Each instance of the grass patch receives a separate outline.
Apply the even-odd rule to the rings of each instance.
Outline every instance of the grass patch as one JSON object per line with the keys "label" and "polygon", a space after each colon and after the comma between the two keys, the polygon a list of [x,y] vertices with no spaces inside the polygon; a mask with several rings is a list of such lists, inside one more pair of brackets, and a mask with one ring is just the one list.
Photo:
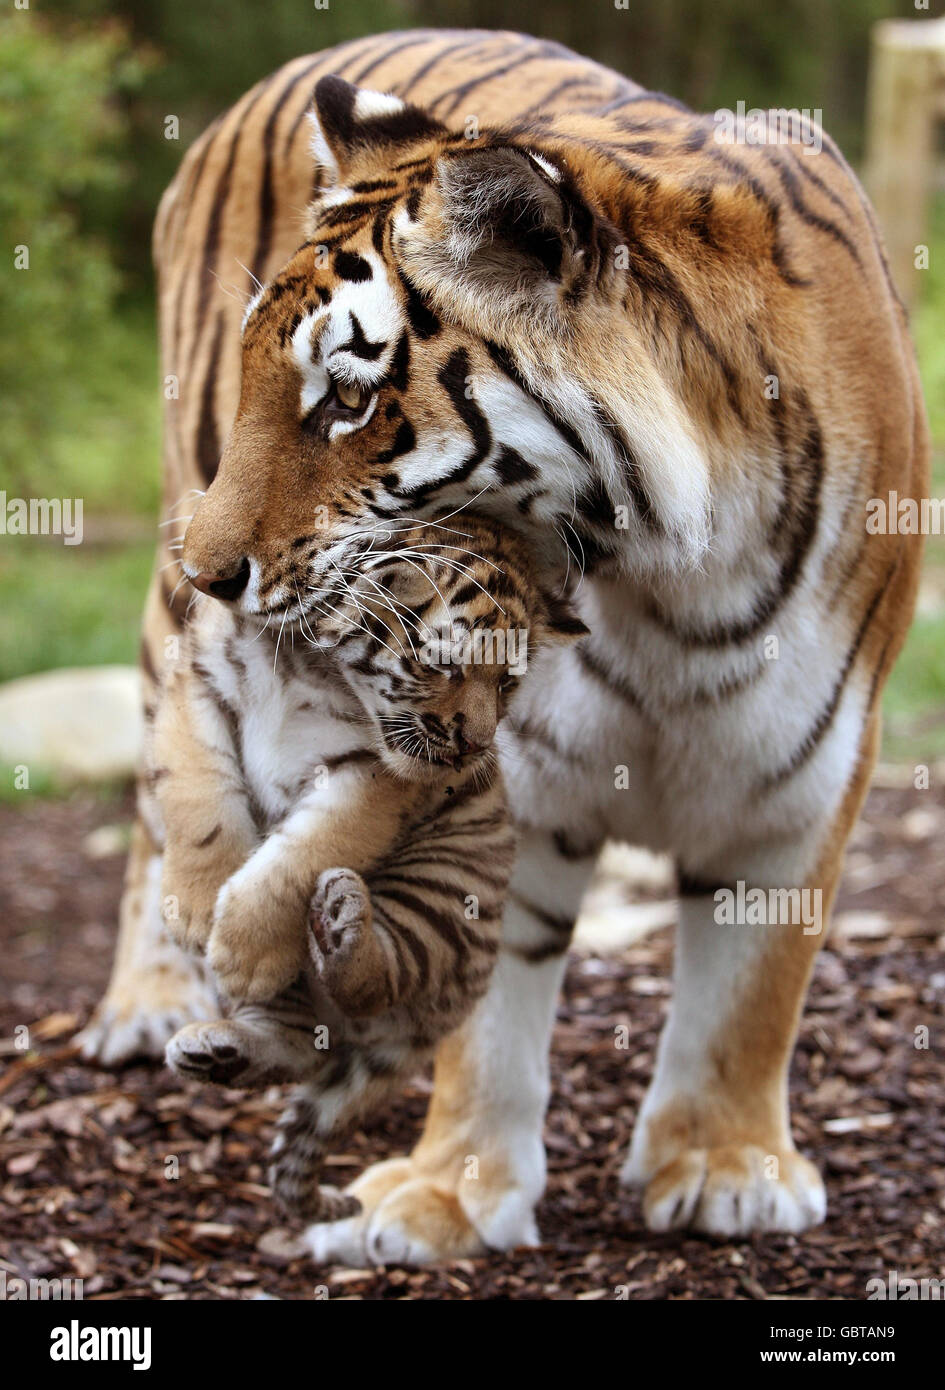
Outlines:
{"label": "grass patch", "polygon": [[142,540],[131,545],[67,547],[56,541],[7,536],[0,545],[0,680],[63,667],[136,663],[142,611],[153,562],[154,543]]}

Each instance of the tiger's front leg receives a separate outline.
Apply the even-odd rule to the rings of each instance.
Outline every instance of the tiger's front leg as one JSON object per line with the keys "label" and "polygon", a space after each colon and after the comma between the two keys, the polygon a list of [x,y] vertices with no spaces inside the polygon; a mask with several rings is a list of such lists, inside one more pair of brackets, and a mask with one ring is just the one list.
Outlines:
{"label": "tiger's front leg", "polygon": [[836,821],[805,843],[767,843],[763,848],[745,849],[689,878],[682,872],[673,1005],[660,1042],[654,1077],[639,1115],[622,1181],[644,1188],[644,1213],[649,1228],[660,1231],[688,1227],[721,1237],[745,1236],[756,1231],[800,1232],[824,1219],[826,1192],[818,1169],[794,1147],[788,1108],[788,1071],[813,960],[824,940],[842,863],[843,847],[864,792],[873,758],[866,757],[847,792]]}
{"label": "tiger's front leg", "polygon": [[369,888],[361,876],[346,868],[331,868],[320,875],[309,911],[309,947],[314,967],[321,982],[343,1013],[350,1017],[370,1017],[392,1003],[394,998],[394,961],[386,955],[373,925],[373,912]]}

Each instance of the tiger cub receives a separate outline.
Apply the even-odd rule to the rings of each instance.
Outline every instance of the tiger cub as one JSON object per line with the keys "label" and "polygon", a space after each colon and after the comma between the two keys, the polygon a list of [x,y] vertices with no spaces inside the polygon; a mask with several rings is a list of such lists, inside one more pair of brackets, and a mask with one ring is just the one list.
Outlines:
{"label": "tiger cub", "polygon": [[145,800],[164,855],[163,897],[169,934],[191,951],[205,951],[218,986],[234,1003],[225,1019],[185,1026],[168,1043],[167,1061],[182,1076],[249,1087],[290,1080],[303,1082],[279,1123],[270,1178],[281,1205],[310,1220],[332,1220],[358,1210],[357,1200],[317,1184],[324,1149],[416,1069],[484,994],[494,965],[515,844],[493,745],[495,730],[527,662],[547,643],[572,640],[587,631],[568,605],[537,588],[524,541],[489,521],[463,517],[460,524],[397,525],[367,534],[357,564],[345,574],[345,599],[321,613],[317,637],[303,621],[275,635],[224,603],[202,599],[183,641],[181,659],[165,683],[150,745]]}

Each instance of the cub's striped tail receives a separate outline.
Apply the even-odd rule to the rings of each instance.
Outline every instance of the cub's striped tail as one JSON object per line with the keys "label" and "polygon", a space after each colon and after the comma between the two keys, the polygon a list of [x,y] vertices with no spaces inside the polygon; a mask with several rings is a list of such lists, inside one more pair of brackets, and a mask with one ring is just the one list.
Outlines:
{"label": "cub's striped tail", "polygon": [[311,1088],[299,1086],[278,1122],[276,1137],[272,1145],[269,1178],[275,1198],[287,1213],[311,1222],[331,1222],[355,1215],[362,1209],[357,1198],[318,1183],[329,1137],[336,1127],[325,1133],[323,1113]]}

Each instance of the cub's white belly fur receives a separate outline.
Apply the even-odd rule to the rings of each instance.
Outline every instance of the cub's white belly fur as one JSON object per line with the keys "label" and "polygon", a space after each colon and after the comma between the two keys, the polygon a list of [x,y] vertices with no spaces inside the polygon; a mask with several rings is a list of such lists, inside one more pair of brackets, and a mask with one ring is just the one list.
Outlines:
{"label": "cub's white belly fur", "polygon": [[313,650],[298,674],[291,673],[292,651],[280,654],[278,679],[274,677],[271,650],[248,638],[229,648],[239,661],[238,675],[231,657],[222,655],[214,662],[212,651],[204,657],[221,691],[240,713],[240,748],[247,784],[270,825],[284,815],[305,790],[310,803],[313,795],[327,807],[340,794],[346,780],[318,776],[327,759],[367,743],[357,722],[360,706],[326,659]]}

